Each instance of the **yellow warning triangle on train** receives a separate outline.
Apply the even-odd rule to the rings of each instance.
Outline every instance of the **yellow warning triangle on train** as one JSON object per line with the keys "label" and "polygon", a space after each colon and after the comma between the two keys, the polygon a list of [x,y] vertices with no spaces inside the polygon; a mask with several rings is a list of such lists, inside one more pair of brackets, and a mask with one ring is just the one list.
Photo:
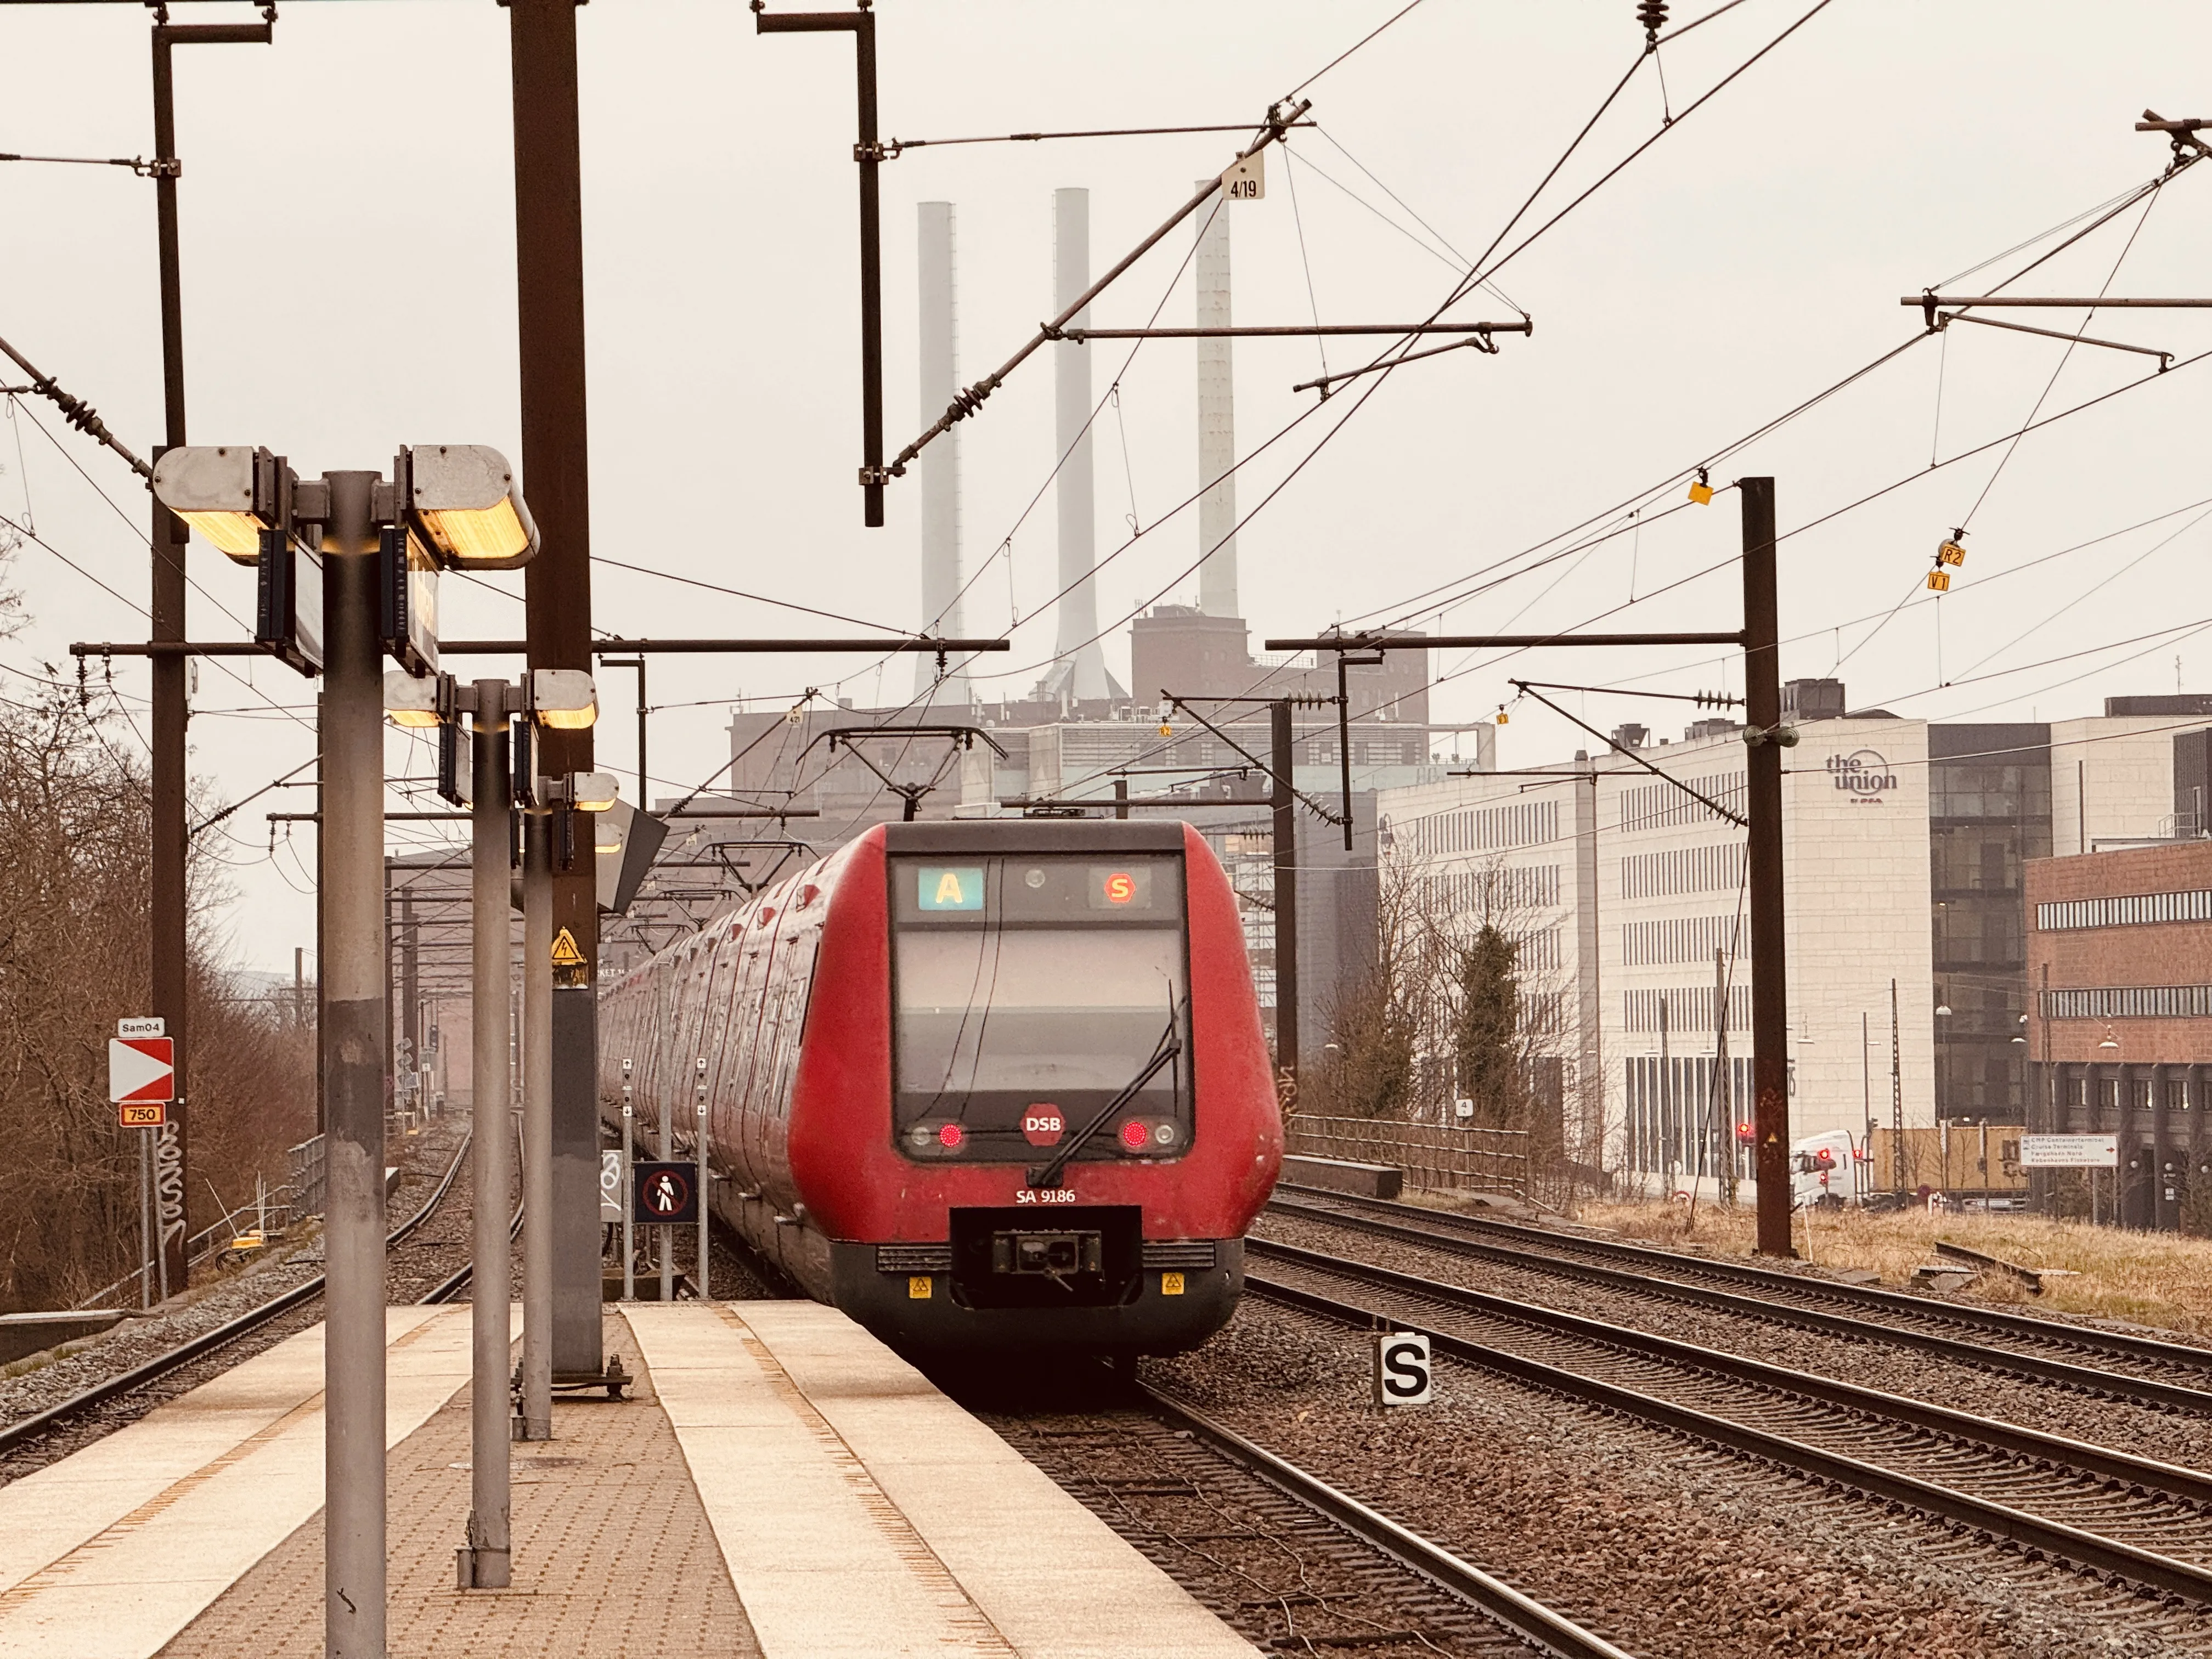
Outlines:
{"label": "yellow warning triangle on train", "polygon": [[551,962],[557,968],[579,968],[585,965],[585,958],[568,928],[563,927],[560,929],[551,946]]}

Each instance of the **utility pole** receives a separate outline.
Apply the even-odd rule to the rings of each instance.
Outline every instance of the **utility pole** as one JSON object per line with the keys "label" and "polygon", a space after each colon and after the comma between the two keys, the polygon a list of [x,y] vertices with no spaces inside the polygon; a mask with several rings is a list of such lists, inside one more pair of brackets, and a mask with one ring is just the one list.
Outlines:
{"label": "utility pole", "polygon": [[[155,1134],[157,1233],[167,1282],[179,1291],[186,1285],[190,1055],[187,988],[186,658],[174,651],[150,654],[150,1002],[173,1042],[175,1097],[164,1126]],[[272,24],[171,25],[163,9],[150,30],[155,154],[150,167],[155,183],[166,450],[187,443],[177,183],[182,167],[176,153],[172,52],[178,44],[271,44]],[[186,526],[157,501],[152,504],[150,640],[179,644],[186,640]]]}
{"label": "utility pole", "polygon": [[1727,1005],[1729,988],[1724,951],[1715,949],[1715,1004],[1716,1088],[1721,1106],[1717,1146],[1724,1160],[1726,1202],[1732,1209],[1737,1199],[1738,1156],[1735,1128],[1735,1103],[1728,1044],[1729,1010]]}
{"label": "utility pole", "polygon": [[1906,1191],[1906,1171],[1905,1121],[1901,1079],[1901,1049],[1899,1011],[1898,980],[1891,979],[1892,1026],[1893,1160],[1893,1191],[1901,1198]]}
{"label": "utility pole", "polygon": [[[592,668],[588,464],[576,33],[578,0],[510,0],[510,23],[515,185],[522,470],[543,546],[526,573],[527,655],[531,670]],[[553,1001],[551,1249],[554,1279],[551,1370],[566,1380],[603,1376],[594,980],[598,954],[596,872],[590,849],[551,870],[551,928],[572,939],[581,962],[556,976]],[[545,775],[588,773],[592,768],[592,735],[588,728],[546,732],[536,770]]]}
{"label": "utility pole", "polygon": [[384,1105],[389,1044],[382,977],[383,714],[377,547],[372,502],[380,476],[364,471],[325,474],[323,752],[329,763],[323,784],[324,909],[328,951],[321,970],[327,1112],[325,1237],[325,1652],[346,1659],[380,1659],[386,1649]]}
{"label": "utility pole", "polygon": [[1296,848],[1296,799],[1292,788],[1295,758],[1292,703],[1286,698],[1271,703],[1271,793],[1273,873],[1273,940],[1278,1078],[1289,1082],[1293,1102],[1299,1073],[1297,894],[1297,861]]}
{"label": "utility pole", "polygon": [[1741,478],[1747,757],[1747,885],[1751,928],[1755,1152],[1758,1186],[1757,1249],[1761,1254],[1792,1257],[1788,1081],[1782,750],[1795,736],[1783,732],[1779,674],[1774,479],[1762,477]]}
{"label": "utility pole", "polygon": [[753,0],[757,33],[848,32],[854,35],[856,47],[858,136],[852,155],[858,166],[860,265],[863,459],[859,478],[864,491],[864,523],[869,528],[884,525],[884,487],[890,475],[884,465],[882,322],[878,168],[886,154],[878,131],[875,15],[863,0],[854,12],[768,14],[761,0]]}
{"label": "utility pole", "polygon": [[511,841],[507,686],[500,679],[475,682],[471,755],[472,943],[471,1026],[472,1180],[476,1200],[472,1218],[471,1515],[457,1571],[461,1588],[501,1589],[511,1583],[510,1477],[511,1416],[509,1378],[511,1247],[506,1201],[510,1185],[507,1049],[502,1030],[511,975]]}

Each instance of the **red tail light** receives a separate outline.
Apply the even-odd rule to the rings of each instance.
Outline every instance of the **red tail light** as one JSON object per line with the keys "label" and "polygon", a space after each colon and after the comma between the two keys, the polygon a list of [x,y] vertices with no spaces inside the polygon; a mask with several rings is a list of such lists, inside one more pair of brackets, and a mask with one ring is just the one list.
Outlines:
{"label": "red tail light", "polygon": [[965,1137],[963,1129],[958,1123],[948,1121],[941,1126],[938,1132],[938,1139],[942,1146],[949,1150],[957,1150],[964,1144]]}
{"label": "red tail light", "polygon": [[1150,1139],[1150,1130],[1145,1123],[1137,1120],[1129,1120],[1121,1125],[1118,1132],[1121,1141],[1126,1151],[1139,1153],[1146,1149]]}

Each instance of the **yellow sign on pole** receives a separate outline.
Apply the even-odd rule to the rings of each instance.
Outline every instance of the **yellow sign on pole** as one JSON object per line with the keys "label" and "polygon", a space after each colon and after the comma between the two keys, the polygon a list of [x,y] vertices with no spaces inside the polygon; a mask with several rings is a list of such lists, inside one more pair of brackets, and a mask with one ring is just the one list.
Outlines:
{"label": "yellow sign on pole", "polygon": [[586,962],[570,930],[564,927],[558,931],[552,943],[550,955],[556,984],[565,986],[579,985],[585,981]]}

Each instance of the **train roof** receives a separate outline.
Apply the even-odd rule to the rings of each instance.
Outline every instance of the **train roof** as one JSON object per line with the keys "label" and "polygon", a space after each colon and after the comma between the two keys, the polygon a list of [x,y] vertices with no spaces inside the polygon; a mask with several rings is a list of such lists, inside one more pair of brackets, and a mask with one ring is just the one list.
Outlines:
{"label": "train roof", "polygon": [[893,854],[944,854],[1014,853],[1114,853],[1182,850],[1185,844],[1185,824],[1177,820],[1047,819],[975,819],[894,823],[885,825],[885,851]]}

